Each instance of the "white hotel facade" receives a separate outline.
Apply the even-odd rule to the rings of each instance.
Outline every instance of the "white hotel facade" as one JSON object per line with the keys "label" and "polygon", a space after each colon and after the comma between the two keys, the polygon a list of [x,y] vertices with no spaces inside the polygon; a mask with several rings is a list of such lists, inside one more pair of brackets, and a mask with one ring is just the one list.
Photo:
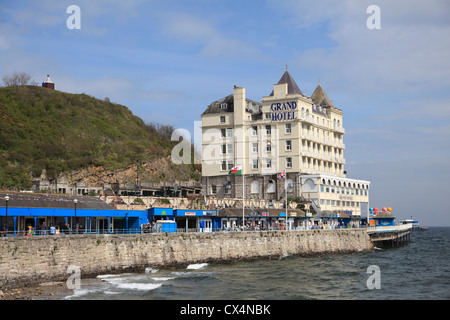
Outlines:
{"label": "white hotel facade", "polygon": [[[347,178],[345,170],[343,112],[335,107],[319,83],[311,97],[305,96],[287,70],[269,96],[262,97],[261,102],[254,101],[246,98],[246,88],[235,86],[232,94],[210,104],[202,115],[202,164],[203,194],[219,198],[243,198],[242,182],[245,181],[245,198],[269,207],[276,201],[285,201],[285,180],[277,180],[277,175],[286,169],[287,197],[297,196],[312,201],[321,211],[342,212],[352,216],[367,215],[370,181]],[[231,168],[242,164],[242,172],[245,177],[227,174]]]}

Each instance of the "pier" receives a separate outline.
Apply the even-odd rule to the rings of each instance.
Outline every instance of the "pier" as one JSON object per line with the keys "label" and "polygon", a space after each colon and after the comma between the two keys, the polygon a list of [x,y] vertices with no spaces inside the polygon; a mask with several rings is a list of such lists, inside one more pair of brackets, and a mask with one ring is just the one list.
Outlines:
{"label": "pier", "polygon": [[371,227],[367,228],[367,232],[375,246],[381,246],[386,247],[391,246],[392,248],[397,247],[410,241],[410,234],[413,227],[412,224],[401,224],[403,225],[381,226]]}

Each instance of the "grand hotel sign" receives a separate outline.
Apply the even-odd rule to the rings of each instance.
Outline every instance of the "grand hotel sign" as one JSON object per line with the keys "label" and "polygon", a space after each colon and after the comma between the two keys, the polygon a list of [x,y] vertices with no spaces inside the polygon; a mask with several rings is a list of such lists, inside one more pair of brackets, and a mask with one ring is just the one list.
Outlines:
{"label": "grand hotel sign", "polygon": [[295,120],[296,118],[296,114],[297,104],[294,100],[290,102],[282,102],[284,103],[276,102],[271,104],[270,109],[273,112],[269,113],[272,121],[278,121]]}

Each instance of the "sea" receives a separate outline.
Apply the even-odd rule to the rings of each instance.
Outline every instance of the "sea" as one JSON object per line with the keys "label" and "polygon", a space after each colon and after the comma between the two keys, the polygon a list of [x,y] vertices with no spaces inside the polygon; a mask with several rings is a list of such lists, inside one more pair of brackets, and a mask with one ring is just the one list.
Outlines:
{"label": "sea", "polygon": [[358,252],[350,254],[326,254],[312,257],[284,256],[271,260],[265,259],[246,262],[238,261],[225,264],[193,264],[184,269],[173,270],[150,268],[141,273],[105,274],[86,282],[82,281],[82,286],[64,299],[69,300],[182,300],[186,301],[217,300],[264,301],[287,300],[291,301],[302,300],[450,300],[450,227],[430,227],[423,231],[412,231],[411,241],[399,247],[391,248],[377,248],[369,252]]}

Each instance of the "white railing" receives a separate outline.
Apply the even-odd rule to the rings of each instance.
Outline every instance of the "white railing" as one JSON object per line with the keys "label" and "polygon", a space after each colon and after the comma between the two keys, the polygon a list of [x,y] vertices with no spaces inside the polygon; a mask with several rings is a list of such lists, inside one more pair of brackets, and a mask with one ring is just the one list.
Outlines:
{"label": "white railing", "polygon": [[369,233],[373,233],[392,232],[396,232],[407,231],[412,229],[412,224],[406,224],[402,225],[386,226],[382,226],[368,227],[367,229]]}

